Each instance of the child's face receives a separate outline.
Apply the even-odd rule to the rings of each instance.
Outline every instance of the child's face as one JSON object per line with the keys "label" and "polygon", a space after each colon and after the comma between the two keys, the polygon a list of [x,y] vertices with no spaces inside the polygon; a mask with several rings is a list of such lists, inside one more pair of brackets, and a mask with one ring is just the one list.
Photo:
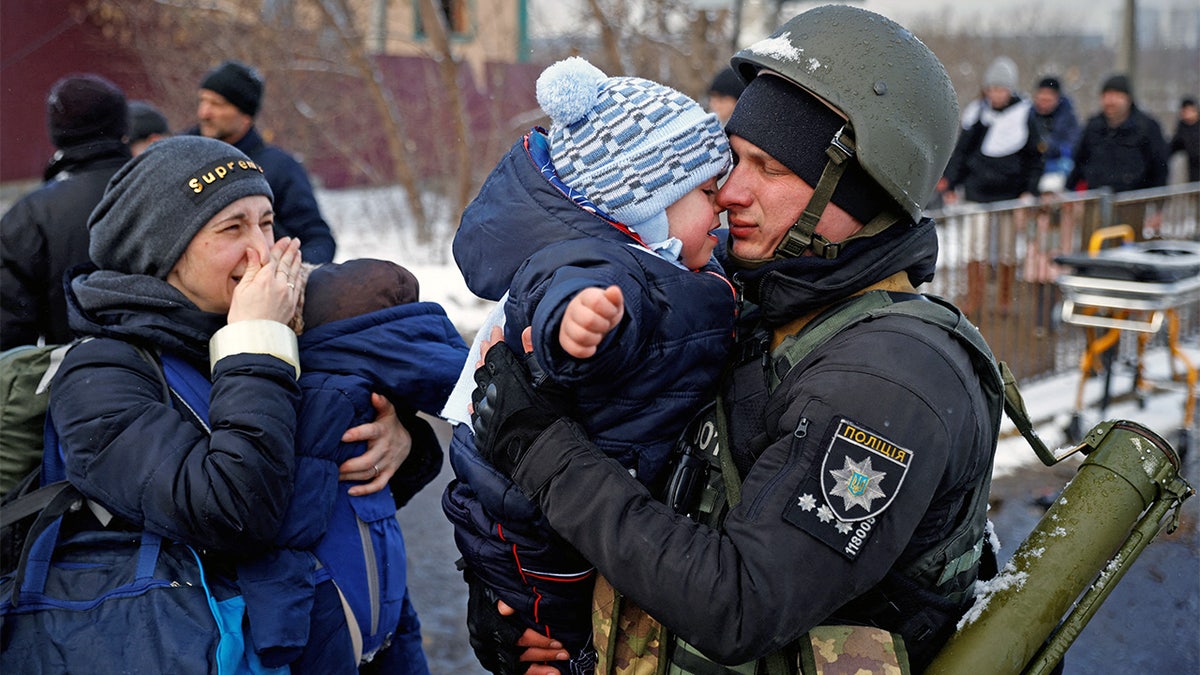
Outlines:
{"label": "child's face", "polygon": [[685,266],[691,269],[700,268],[708,262],[718,241],[717,237],[712,233],[721,226],[717,215],[719,211],[716,205],[717,179],[714,177],[687,193],[677,201],[665,209],[669,227],[669,235],[682,241],[681,260]]}

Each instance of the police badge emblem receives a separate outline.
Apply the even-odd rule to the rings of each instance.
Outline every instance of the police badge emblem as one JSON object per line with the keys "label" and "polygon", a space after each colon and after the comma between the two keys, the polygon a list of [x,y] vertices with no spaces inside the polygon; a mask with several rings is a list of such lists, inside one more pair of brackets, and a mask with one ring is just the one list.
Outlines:
{"label": "police badge emblem", "polygon": [[810,471],[784,513],[784,518],[838,551],[851,560],[855,559],[872,532],[876,517],[890,505],[901,487],[913,457],[912,452],[843,417],[838,423],[821,460],[819,473]]}

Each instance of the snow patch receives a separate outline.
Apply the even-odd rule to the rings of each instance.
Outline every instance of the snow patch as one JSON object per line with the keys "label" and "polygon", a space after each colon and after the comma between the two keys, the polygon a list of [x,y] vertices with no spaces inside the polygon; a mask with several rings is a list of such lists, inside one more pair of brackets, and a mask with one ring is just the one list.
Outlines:
{"label": "snow patch", "polygon": [[975,621],[983,614],[991,600],[998,594],[1013,589],[1021,589],[1028,578],[1028,572],[1018,571],[1010,560],[996,577],[987,581],[977,581],[974,590],[975,601],[959,621],[956,627],[957,630],[961,630]]}
{"label": "snow patch", "polygon": [[777,37],[766,38],[749,47],[751,52],[759,55],[777,59],[783,61],[799,62],[803,50],[793,45],[788,39],[790,31]]}

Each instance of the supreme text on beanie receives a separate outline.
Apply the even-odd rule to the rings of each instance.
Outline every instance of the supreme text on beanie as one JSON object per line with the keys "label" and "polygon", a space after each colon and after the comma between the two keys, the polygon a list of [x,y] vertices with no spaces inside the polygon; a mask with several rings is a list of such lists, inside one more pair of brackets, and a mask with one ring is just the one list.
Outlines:
{"label": "supreme text on beanie", "polygon": [[256,115],[260,108],[264,87],[263,79],[256,69],[236,61],[225,61],[209,72],[204,78],[199,88],[218,93],[241,111],[252,117]]}
{"label": "supreme text on beanie", "polygon": [[539,104],[552,121],[549,138],[552,161],[559,176],[568,187],[581,192],[604,212],[635,230],[648,245],[667,240],[665,209],[691,190],[725,171],[730,162],[728,140],[717,118],[687,96],[667,86],[636,77],[609,77],[582,58],[572,57],[546,68],[535,85]]}
{"label": "supreme text on beanie", "polygon": [[127,133],[127,102],[122,90],[106,79],[92,74],[70,76],[60,79],[52,86],[46,101],[47,125],[51,139],[56,147],[63,148],[99,138],[119,140]]}
{"label": "supreme text on beanie", "polygon": [[[838,130],[848,123],[842,117],[810,93],[772,73],[764,72],[749,83],[726,126],[726,131],[753,144],[781,163],[811,187],[816,186],[828,160],[826,151]],[[861,223],[866,224],[893,201],[854,158],[840,178],[831,200]]]}
{"label": "supreme text on beanie", "polygon": [[195,136],[176,136],[151,144],[147,150],[127,163],[112,177],[102,198],[89,218],[90,243],[89,255],[99,268],[129,274],[141,274],[165,279],[199,230],[217,213],[236,200],[253,195],[274,197],[261,168],[233,146],[218,140]]}

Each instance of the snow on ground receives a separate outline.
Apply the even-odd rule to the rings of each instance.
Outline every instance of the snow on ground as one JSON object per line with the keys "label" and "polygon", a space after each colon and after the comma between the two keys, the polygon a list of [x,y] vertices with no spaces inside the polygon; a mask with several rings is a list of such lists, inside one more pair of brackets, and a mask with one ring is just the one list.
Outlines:
{"label": "snow on ground", "polygon": [[[1184,427],[1184,412],[1187,390],[1185,382],[1172,381],[1168,351],[1164,348],[1146,350],[1143,360],[1144,374],[1151,387],[1140,402],[1135,398],[1110,404],[1102,416],[1098,406],[1103,399],[1103,377],[1089,377],[1084,386],[1084,405],[1080,417],[1085,432],[1097,423],[1106,419],[1121,419],[1136,422],[1154,431],[1178,448],[1179,430]],[[1021,388],[1026,406],[1040,438],[1055,453],[1070,446],[1065,432],[1075,411],[1080,372],[1073,370]],[[1040,464],[1032,449],[1006,416],[1002,428],[1003,439],[998,446],[994,476],[1006,475],[1019,467]],[[1133,364],[1119,363],[1115,369],[1110,392],[1112,397],[1129,399],[1128,394],[1133,391]],[[1200,344],[1193,340],[1180,345],[1180,349],[1193,366],[1200,365]],[[1183,362],[1175,358],[1175,372],[1181,374],[1186,371]],[[1194,413],[1191,427],[1197,427]]]}

